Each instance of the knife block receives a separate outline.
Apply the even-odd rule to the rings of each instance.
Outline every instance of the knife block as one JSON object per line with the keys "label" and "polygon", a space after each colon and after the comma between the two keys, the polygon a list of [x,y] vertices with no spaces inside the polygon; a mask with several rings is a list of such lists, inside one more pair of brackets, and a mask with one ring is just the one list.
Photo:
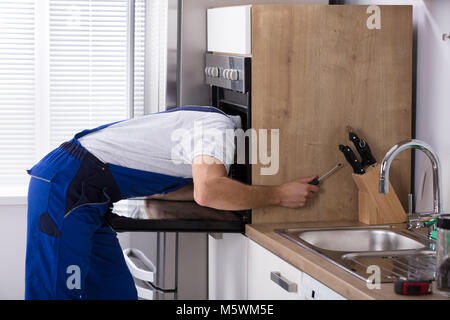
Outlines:
{"label": "knife block", "polygon": [[406,213],[394,189],[390,183],[389,188],[389,194],[379,194],[379,180],[380,164],[378,166],[370,168],[364,175],[352,174],[353,179],[358,188],[358,220],[363,223],[371,225],[374,224],[381,224],[402,223],[406,221]]}

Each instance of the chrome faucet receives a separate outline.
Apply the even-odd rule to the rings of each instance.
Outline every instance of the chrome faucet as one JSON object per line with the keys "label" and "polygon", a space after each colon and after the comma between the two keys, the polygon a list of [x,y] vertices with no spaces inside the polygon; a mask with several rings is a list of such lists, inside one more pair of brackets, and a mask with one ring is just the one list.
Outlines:
{"label": "chrome faucet", "polygon": [[423,213],[409,213],[407,225],[408,229],[419,228],[419,227],[430,226],[429,221],[441,214],[442,210],[441,197],[441,168],[439,160],[436,153],[432,150],[431,146],[420,140],[413,139],[400,142],[392,147],[386,154],[381,164],[379,182],[379,192],[386,195],[389,191],[389,172],[392,161],[401,151],[408,149],[418,149],[425,153],[432,163],[433,175],[433,212]]}

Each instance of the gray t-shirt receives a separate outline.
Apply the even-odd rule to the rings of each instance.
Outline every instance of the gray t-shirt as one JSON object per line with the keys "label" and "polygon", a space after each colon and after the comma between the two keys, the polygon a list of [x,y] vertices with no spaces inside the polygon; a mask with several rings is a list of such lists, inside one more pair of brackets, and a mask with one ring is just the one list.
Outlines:
{"label": "gray t-shirt", "polygon": [[165,112],[146,115],[117,123],[79,138],[79,143],[103,162],[140,170],[186,178],[192,178],[192,161],[196,155],[208,155],[214,157],[218,163],[224,164],[228,173],[230,165],[233,163],[235,150],[234,137],[234,130],[241,127],[240,117],[236,116],[229,116],[217,109],[210,107],[197,107],[187,110],[181,108]]}

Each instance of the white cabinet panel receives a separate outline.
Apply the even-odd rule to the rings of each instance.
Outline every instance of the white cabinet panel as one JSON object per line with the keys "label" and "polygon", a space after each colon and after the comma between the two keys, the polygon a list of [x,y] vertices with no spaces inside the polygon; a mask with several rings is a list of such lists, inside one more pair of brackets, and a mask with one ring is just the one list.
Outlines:
{"label": "white cabinet panel", "polygon": [[302,281],[301,288],[302,288],[301,293],[301,299],[304,300],[345,300],[345,298],[323,284],[310,276],[304,272],[303,273]]}
{"label": "white cabinet panel", "polygon": [[[312,277],[291,265],[252,240],[248,239],[248,299],[252,300],[259,299],[277,300],[281,299],[288,300],[344,300],[345,298]],[[275,272],[282,277],[283,286],[281,286],[271,279],[271,272]],[[297,287],[292,293],[286,290],[286,284],[291,284],[291,287]]]}
{"label": "white cabinet panel", "polygon": [[236,6],[207,9],[207,51],[214,52],[229,53],[247,55],[251,54],[251,6]]}
{"label": "white cabinet panel", "polygon": [[[249,239],[248,242],[248,299],[252,300],[259,299],[278,300],[282,299],[284,300],[301,299],[300,293],[302,276],[302,272],[261,246],[255,242]],[[282,281],[291,284],[291,287],[297,287],[293,292],[289,292],[271,279],[271,272],[275,272],[282,277]]]}
{"label": "white cabinet panel", "polygon": [[208,236],[208,298],[211,300],[223,300],[236,299],[243,300],[247,299],[247,243],[247,238],[241,234],[233,234],[223,233],[216,237]]}

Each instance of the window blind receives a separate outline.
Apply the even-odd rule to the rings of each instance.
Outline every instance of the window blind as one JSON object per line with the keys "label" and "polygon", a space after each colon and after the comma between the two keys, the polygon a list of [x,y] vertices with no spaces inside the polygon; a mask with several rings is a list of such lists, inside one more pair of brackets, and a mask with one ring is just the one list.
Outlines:
{"label": "window blind", "polygon": [[52,149],[70,138],[77,132],[87,128],[92,128],[110,122],[127,118],[127,52],[128,0],[50,0],[49,61],[50,72],[49,81],[50,145]]}
{"label": "window blind", "polygon": [[35,145],[35,41],[35,0],[0,0],[0,187],[8,188],[11,193],[17,187],[24,186],[28,178],[24,170],[34,162],[36,150]]}
{"label": "window blind", "polygon": [[[51,150],[72,137],[78,131],[123,119],[128,116],[129,60],[129,10],[134,2],[134,116],[159,109],[147,106],[149,91],[151,96],[160,94],[158,87],[165,86],[165,57],[167,46],[161,34],[166,27],[167,0],[0,0],[0,196],[25,195],[29,177],[25,171]],[[164,71],[160,78],[163,83],[155,82],[158,68]],[[154,15],[152,23],[148,23],[149,11]],[[150,44],[153,51],[150,55],[147,49]],[[149,63],[154,65],[149,76]],[[149,36],[149,29],[153,35]]]}
{"label": "window blind", "polygon": [[146,108],[149,113],[165,110],[166,104],[167,61],[167,47],[168,15],[168,0],[148,0],[146,36],[147,46],[146,83]]}
{"label": "window blind", "polygon": [[145,102],[144,98],[145,78],[145,52],[146,30],[145,32],[146,24],[146,0],[135,0],[135,16],[134,37],[135,41],[134,46],[134,116],[140,116],[144,114],[145,110],[144,104]]}

